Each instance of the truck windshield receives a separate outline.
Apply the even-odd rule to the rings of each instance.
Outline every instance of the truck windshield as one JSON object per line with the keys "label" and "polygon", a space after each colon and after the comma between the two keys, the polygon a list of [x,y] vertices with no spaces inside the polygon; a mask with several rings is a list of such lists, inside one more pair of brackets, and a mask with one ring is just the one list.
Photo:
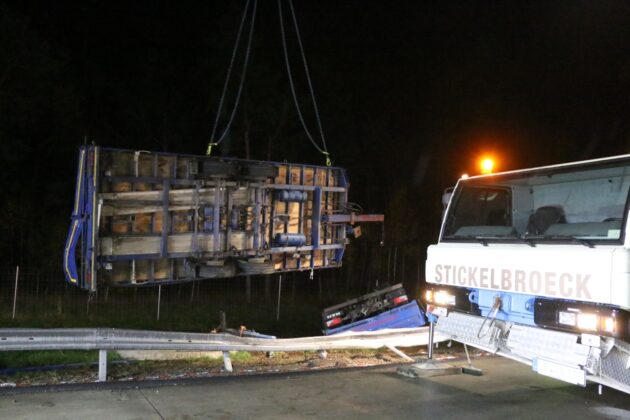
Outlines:
{"label": "truck windshield", "polygon": [[442,240],[465,240],[494,241],[517,240],[549,242],[571,242],[591,245],[600,242],[618,243],[622,236],[622,228],[630,184],[630,160],[551,168],[461,180],[455,191],[445,219]]}

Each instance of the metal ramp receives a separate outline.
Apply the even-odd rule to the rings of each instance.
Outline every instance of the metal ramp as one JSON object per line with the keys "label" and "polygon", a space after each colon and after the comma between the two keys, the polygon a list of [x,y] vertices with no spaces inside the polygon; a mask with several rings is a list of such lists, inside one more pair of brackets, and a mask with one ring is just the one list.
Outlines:
{"label": "metal ramp", "polygon": [[487,321],[482,317],[455,312],[451,312],[445,316],[440,316],[437,321],[436,332],[459,342],[530,365],[536,372],[578,385],[585,386],[587,381],[598,383],[630,394],[630,345],[617,339],[583,334],[574,334],[520,325],[499,320]]}

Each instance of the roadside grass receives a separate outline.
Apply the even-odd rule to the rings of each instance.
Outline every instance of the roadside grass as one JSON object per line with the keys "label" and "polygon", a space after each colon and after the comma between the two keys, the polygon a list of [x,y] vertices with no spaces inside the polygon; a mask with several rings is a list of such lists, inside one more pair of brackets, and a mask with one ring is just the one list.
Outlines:
{"label": "roadside grass", "polygon": [[[86,300],[88,295],[78,290],[71,289],[39,294],[35,296],[19,296],[17,303],[16,319],[12,319],[12,303],[5,298],[0,300],[0,328],[110,328],[208,333],[220,325],[219,311],[226,313],[228,327],[237,329],[242,326],[260,333],[285,338],[308,336],[318,336],[322,334],[321,309],[338,301],[327,299],[320,300],[306,291],[292,295],[288,293],[281,302],[279,319],[277,319],[277,302],[275,296],[270,299],[265,297],[260,287],[252,292],[252,303],[248,304],[240,291],[215,287],[209,284],[191,299],[190,290],[183,287],[180,295],[178,286],[164,287],[160,309],[160,320],[157,319],[157,298],[155,289],[145,289],[129,290],[112,288],[105,297],[104,291],[100,290],[98,296],[91,301]],[[0,369],[15,369],[51,365],[86,364],[98,362],[98,351],[9,351],[0,353]],[[232,361],[243,364],[256,363],[267,359],[245,352],[231,353]],[[278,352],[273,359],[277,364],[292,358]],[[121,360],[116,352],[108,351],[109,361]],[[219,358],[208,362],[221,365],[223,360]],[[191,359],[190,363],[204,363],[199,359]]]}
{"label": "roadside grass", "polygon": [[225,311],[229,328],[238,328],[242,325],[251,330],[280,337],[293,337],[321,335],[321,311],[324,306],[319,302],[286,303],[281,305],[280,318],[276,320],[276,307],[273,303],[250,305],[225,299],[216,299],[194,304],[180,301],[162,303],[159,321],[156,315],[156,305],[143,302],[136,304],[132,301],[126,302],[99,303],[90,308],[90,312],[86,314],[85,305],[67,305],[61,310],[44,301],[31,305],[22,305],[16,319],[11,319],[10,310],[0,311],[0,328],[115,328],[209,333],[220,324],[219,311]]}
{"label": "roadside grass", "polygon": [[[234,374],[251,374],[277,372],[307,371],[313,369],[360,367],[401,362],[397,356],[386,349],[363,349],[361,350],[330,350],[326,358],[322,359],[318,352],[309,351],[293,352],[276,352],[270,358],[266,352],[230,352],[234,368]],[[28,357],[26,362],[22,363],[13,359],[13,365],[36,364],[45,363],[49,365],[68,363],[63,369],[49,368],[40,369],[36,367],[3,372],[0,376],[0,382],[14,383],[18,386],[29,386],[95,382],[97,377],[97,368],[89,364],[98,356],[93,352],[63,352],[71,355],[64,355],[65,360],[61,360],[61,352],[31,352],[40,354]],[[109,381],[134,381],[174,379],[204,377],[226,374],[221,356],[167,360],[153,360],[135,361],[122,359],[110,366],[108,370]],[[423,355],[423,348],[410,348],[405,351],[411,356]],[[110,360],[117,360],[120,355],[114,355]],[[441,351],[450,350],[445,348]]]}
{"label": "roadside grass", "polygon": [[[0,352],[0,369],[12,369],[28,367],[34,367],[54,365],[81,364],[88,364],[98,362],[98,351],[72,350],[51,350],[49,351],[10,351]],[[114,361],[121,360],[120,356],[117,352],[108,351],[108,361]]]}

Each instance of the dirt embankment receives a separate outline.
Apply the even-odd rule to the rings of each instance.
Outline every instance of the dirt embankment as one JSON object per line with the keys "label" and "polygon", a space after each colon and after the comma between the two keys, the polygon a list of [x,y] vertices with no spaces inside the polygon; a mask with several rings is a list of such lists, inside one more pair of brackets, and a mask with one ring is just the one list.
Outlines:
{"label": "dirt embankment", "polygon": [[[110,363],[108,367],[108,381],[176,380],[180,379],[240,375],[252,375],[264,373],[275,373],[318,370],[325,369],[363,367],[403,363],[407,362],[386,348],[378,350],[340,350],[330,351],[324,356],[317,352],[298,352],[273,354],[237,352],[231,354],[233,372],[225,371],[222,358],[208,358],[169,360],[142,361],[118,360]],[[87,364],[49,370],[23,371],[18,370],[13,375],[0,375],[0,385],[20,387],[95,382],[97,378],[97,368],[93,365]],[[443,359],[463,358],[462,348],[441,346],[434,354],[436,358]],[[404,349],[405,353],[415,359],[427,358],[426,347]]]}

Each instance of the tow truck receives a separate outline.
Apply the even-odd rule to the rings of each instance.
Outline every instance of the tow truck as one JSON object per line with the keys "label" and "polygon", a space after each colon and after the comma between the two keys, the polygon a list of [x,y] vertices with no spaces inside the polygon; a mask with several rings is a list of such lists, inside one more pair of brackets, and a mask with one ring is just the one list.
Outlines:
{"label": "tow truck", "polygon": [[447,190],[442,200],[446,205],[438,243],[428,247],[426,265],[427,290],[423,293],[429,319],[436,331],[462,343],[530,365],[535,372],[582,386],[592,382],[613,388],[630,394],[630,155],[613,157],[460,178],[453,189]]}

